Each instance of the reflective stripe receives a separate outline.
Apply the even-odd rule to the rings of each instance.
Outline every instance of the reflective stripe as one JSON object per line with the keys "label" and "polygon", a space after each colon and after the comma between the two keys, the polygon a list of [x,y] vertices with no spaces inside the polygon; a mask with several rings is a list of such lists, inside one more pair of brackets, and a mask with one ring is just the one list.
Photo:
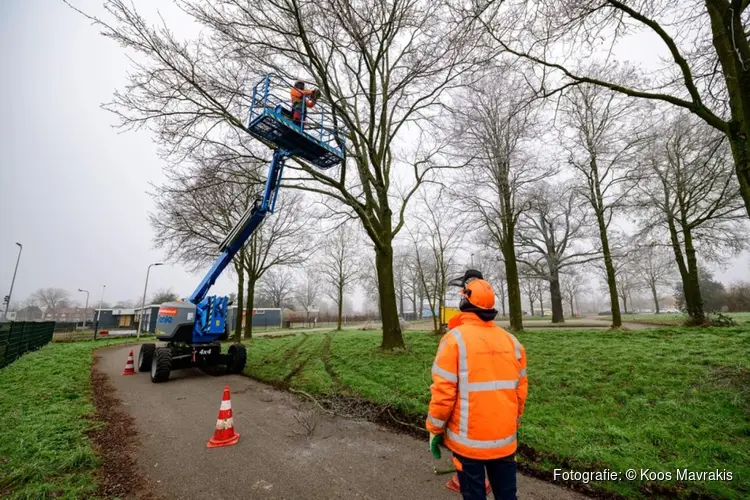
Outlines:
{"label": "reflective stripe", "polygon": [[432,368],[432,373],[440,376],[451,382],[456,383],[458,379],[457,375],[446,370],[438,366],[436,361]]}
{"label": "reflective stripe", "polygon": [[441,428],[445,427],[446,422],[442,420],[436,418],[431,415],[430,416],[429,413],[427,418],[429,422],[436,426]]}
{"label": "reflective stripe", "polygon": [[455,328],[449,332],[456,340],[459,352],[459,382],[458,386],[459,390],[460,409],[459,428],[459,433],[464,436],[468,436],[469,406],[468,375],[468,366],[466,346],[459,330]]}
{"label": "reflective stripe", "polygon": [[509,389],[516,389],[518,385],[518,380],[498,380],[494,381],[482,382],[468,383],[468,391],[472,392],[475,391],[487,391]]}
{"label": "reflective stripe", "polygon": [[231,401],[229,400],[225,400],[227,401],[222,400],[220,406],[220,410],[231,410]]}
{"label": "reflective stripe", "polygon": [[527,370],[528,369],[524,368],[519,372],[519,377],[522,377],[527,375]]}
{"label": "reflective stripe", "polygon": [[507,331],[508,334],[511,338],[514,344],[515,348],[515,355],[517,360],[521,360],[521,345],[520,343],[514,335],[508,332]]}
{"label": "reflective stripe", "polygon": [[489,449],[502,447],[510,444],[516,441],[516,435],[515,433],[509,437],[497,440],[480,440],[470,439],[461,435],[454,434],[449,428],[445,430],[447,437],[459,444],[475,448],[484,449]]}

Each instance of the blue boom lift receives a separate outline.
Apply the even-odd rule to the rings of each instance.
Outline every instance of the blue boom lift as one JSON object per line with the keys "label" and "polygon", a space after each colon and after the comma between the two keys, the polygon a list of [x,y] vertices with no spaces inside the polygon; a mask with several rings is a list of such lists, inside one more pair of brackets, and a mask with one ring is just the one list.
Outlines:
{"label": "blue boom lift", "polygon": [[285,161],[291,157],[321,169],[328,169],[340,164],[345,158],[345,129],[337,124],[335,115],[319,101],[314,108],[308,108],[303,100],[302,121],[294,122],[290,97],[291,84],[269,73],[253,89],[252,100],[246,127],[249,134],[274,150],[263,193],[247,211],[219,247],[220,255],[187,302],[180,301],[161,304],[157,321],[157,339],[168,343],[159,347],[154,344],[143,344],[140,350],[138,362],[139,371],[150,371],[152,382],[168,381],[171,370],[197,366],[205,369],[222,368],[231,373],[239,373],[244,369],[246,358],[245,346],[237,343],[231,345],[226,354],[222,354],[219,341],[228,338],[231,322],[227,321],[228,297],[207,296],[209,290],[229,263],[267,216],[274,212]]}

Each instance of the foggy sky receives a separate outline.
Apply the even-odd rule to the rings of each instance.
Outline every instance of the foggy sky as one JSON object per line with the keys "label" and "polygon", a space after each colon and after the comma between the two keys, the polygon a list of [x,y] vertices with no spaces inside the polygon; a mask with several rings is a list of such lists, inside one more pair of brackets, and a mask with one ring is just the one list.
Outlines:
{"label": "foggy sky", "polygon": [[[86,294],[76,293],[77,288],[88,288],[92,303],[99,301],[102,285],[106,283],[105,301],[140,300],[147,266],[165,257],[152,246],[153,233],[146,216],[153,206],[148,194],[149,184],[163,181],[162,163],[147,131],[121,133],[114,129],[115,116],[99,107],[110,99],[114,90],[125,86],[129,63],[122,48],[102,36],[88,21],[58,0],[6,0],[0,3],[0,92],[4,104],[0,120],[0,296],[8,293],[17,253],[16,240],[25,245],[12,299],[20,302],[38,288],[54,286],[66,289],[82,304]],[[148,295],[160,288],[172,287],[180,296],[189,296],[202,274],[190,275],[177,265],[152,268]],[[135,0],[137,8],[151,14],[157,5],[169,24],[179,32],[191,26],[173,26],[169,13],[175,11],[163,0]],[[717,277],[726,282],[750,277],[747,254],[727,270],[717,272]],[[234,281],[225,272],[211,292],[224,295],[236,290]],[[75,5],[90,13],[102,14],[101,0],[72,0]],[[653,54],[653,44],[648,41],[633,47],[633,54]]]}

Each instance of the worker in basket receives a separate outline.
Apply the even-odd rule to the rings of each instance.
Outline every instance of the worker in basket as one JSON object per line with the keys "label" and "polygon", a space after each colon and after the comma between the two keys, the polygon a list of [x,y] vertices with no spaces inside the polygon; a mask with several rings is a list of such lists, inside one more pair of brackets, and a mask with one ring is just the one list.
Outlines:
{"label": "worker in basket", "polygon": [[461,287],[460,313],[449,321],[450,331],[441,339],[432,369],[431,398],[426,426],[430,434],[430,448],[435,458],[440,458],[442,441],[453,453],[453,462],[458,472],[445,486],[461,493],[464,499],[486,499],[490,484],[496,500],[516,500],[516,465],[517,435],[528,391],[525,349],[514,336],[496,325],[495,295],[491,286],[478,270],[467,270],[463,276],[449,283]]}
{"label": "worker in basket", "polygon": [[293,113],[293,122],[303,128],[303,114],[305,103],[308,108],[312,108],[316,103],[319,97],[319,90],[317,89],[306,90],[304,81],[296,81],[291,89],[291,98]]}

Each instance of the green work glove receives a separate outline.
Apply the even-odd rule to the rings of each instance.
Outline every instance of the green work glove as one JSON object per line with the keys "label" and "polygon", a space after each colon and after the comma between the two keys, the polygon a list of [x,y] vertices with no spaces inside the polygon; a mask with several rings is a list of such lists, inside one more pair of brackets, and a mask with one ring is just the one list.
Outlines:
{"label": "green work glove", "polygon": [[441,459],[441,454],[440,445],[443,441],[443,434],[436,434],[430,433],[430,449],[433,456],[437,459]]}

